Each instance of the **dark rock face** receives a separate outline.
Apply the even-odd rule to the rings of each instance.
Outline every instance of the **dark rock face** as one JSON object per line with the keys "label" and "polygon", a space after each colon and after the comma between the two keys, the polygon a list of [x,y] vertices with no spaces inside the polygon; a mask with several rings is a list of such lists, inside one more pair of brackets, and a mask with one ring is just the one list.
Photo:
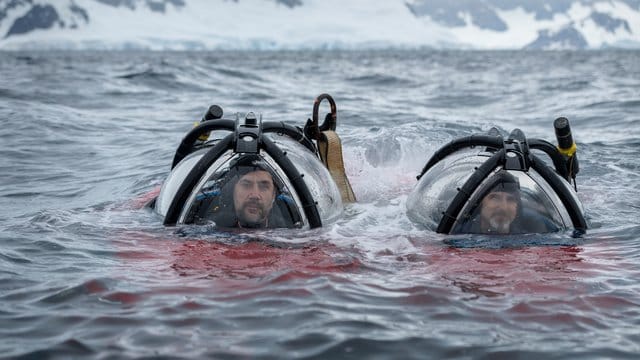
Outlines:
{"label": "dark rock face", "polygon": [[16,19],[5,36],[6,37],[14,35],[27,33],[37,29],[48,29],[61,22],[58,14],[54,7],[50,5],[38,5],[33,6],[23,17]]}
{"label": "dark rock face", "polygon": [[[38,29],[49,29],[55,26],[73,28],[77,27],[76,23],[67,24],[59,15],[56,8],[49,4],[44,5],[38,4],[34,5],[33,0],[8,0],[4,2],[0,1],[0,25],[7,16],[9,12],[16,8],[24,6],[30,7],[29,11],[23,16],[14,20],[12,25],[4,36],[5,39],[11,36],[25,34]],[[185,0],[94,0],[103,4],[115,7],[121,6],[130,10],[135,10],[137,5],[139,6],[142,1],[153,11],[164,13],[168,4],[178,7],[185,7]],[[87,23],[90,21],[90,16],[87,10],[71,0],[68,5],[71,12]],[[299,0],[291,0],[287,2],[299,2]]]}
{"label": "dark rock face", "polygon": [[[467,13],[475,18],[475,12],[480,12],[485,13],[489,10],[484,3],[478,1],[468,0],[453,1],[443,0],[422,0],[411,4],[407,4],[412,13],[417,16],[428,16],[434,21],[442,25],[453,27],[458,27],[467,25],[462,14]],[[469,8],[470,4],[472,8]]]}
{"label": "dark rock face", "polygon": [[587,48],[588,44],[584,37],[573,26],[569,26],[556,33],[551,33],[547,30],[540,31],[536,40],[524,47],[527,49],[531,49],[552,48],[558,46],[565,48],[582,49]]}
{"label": "dark rock face", "polygon": [[615,33],[617,29],[622,28],[628,32],[631,33],[630,27],[627,21],[614,18],[606,14],[598,12],[592,13],[590,18],[597,24],[601,27],[607,30],[608,32]]}
{"label": "dark rock face", "polygon": [[128,8],[131,9],[135,9],[136,0],[95,0],[98,2],[115,7],[123,6]]}
{"label": "dark rock face", "polygon": [[171,4],[176,7],[183,7],[185,4],[184,0],[166,0],[162,1],[156,0],[147,0],[146,3],[149,8],[153,11],[156,12],[165,13],[167,4]]}
{"label": "dark rock face", "polygon": [[[505,23],[498,17],[497,10],[513,10],[520,7],[527,12],[534,13],[537,20],[547,20],[552,19],[554,15],[564,13],[569,10],[573,3],[579,2],[589,6],[597,0],[556,0],[550,1],[528,0],[486,0],[482,1],[472,0],[459,0],[455,1],[445,0],[419,0],[411,4],[406,4],[416,16],[428,16],[434,21],[446,26],[466,26],[464,19],[467,15],[474,24],[480,28],[497,31],[504,31],[508,30]],[[640,0],[621,0],[633,8],[640,8]]]}
{"label": "dark rock face", "polygon": [[[84,19],[85,22],[88,23],[90,19],[89,20],[89,15],[86,10],[78,6],[74,3],[70,6],[70,10],[75,14]],[[74,27],[76,26],[71,26]]]}
{"label": "dark rock face", "polygon": [[32,5],[32,0],[9,0],[4,2],[0,1],[0,24],[2,24],[3,19],[7,17],[8,12],[17,7],[25,4],[30,5]]}
{"label": "dark rock face", "polygon": [[302,6],[303,4],[302,0],[276,0],[277,3],[280,3],[287,6],[288,7],[293,8],[297,6]]}
{"label": "dark rock face", "polygon": [[[497,31],[507,31],[507,26],[497,15],[496,10],[511,10],[522,5],[523,0],[488,0],[484,1],[470,0],[459,0],[455,1],[445,0],[420,0],[411,4],[407,4],[412,13],[418,17],[427,16],[439,24],[451,27],[458,27],[466,25],[465,17],[470,18],[472,23],[481,28]],[[572,0],[555,0],[558,1],[566,1],[570,2]],[[527,3],[531,1],[523,1]]]}
{"label": "dark rock face", "polygon": [[[534,13],[537,20],[551,20],[554,14],[566,12],[576,0],[556,0],[543,2],[534,0],[489,0],[489,3],[501,10],[513,10],[519,7],[528,12]],[[584,2],[593,1],[591,0],[580,0]]]}
{"label": "dark rock face", "polygon": [[[167,4],[170,4],[176,7],[181,7],[185,6],[185,0],[143,0],[146,5],[154,12],[165,13]],[[143,1],[139,0],[95,0],[101,3],[115,7],[119,7],[122,6],[130,9],[135,10],[137,5]]]}
{"label": "dark rock face", "polygon": [[[419,0],[407,5],[411,12],[418,17],[425,16],[442,25],[450,27],[457,27],[466,26],[469,20],[479,28],[497,31],[509,31],[508,26],[499,18],[497,11],[502,10],[513,10],[517,8],[521,8],[528,12],[535,14],[536,20],[547,20],[552,19],[554,15],[566,13],[574,3],[581,3],[585,5],[591,5],[599,0],[557,0],[549,1],[527,0],[459,0],[455,1],[445,0]],[[585,37],[571,24],[556,34],[545,30],[539,32],[538,38],[533,42],[529,44],[524,48],[547,48],[561,44],[565,47],[582,48],[589,47]],[[609,14],[594,11],[588,19],[592,20],[599,26],[612,33],[619,29],[623,29],[630,33],[631,29],[626,20],[616,18]],[[640,10],[640,0],[620,0],[633,9]]]}
{"label": "dark rock face", "polygon": [[[600,0],[556,0],[550,1],[528,0],[459,0],[455,1],[447,0],[419,0],[407,5],[416,16],[428,16],[434,21],[446,26],[465,26],[464,14],[468,15],[474,24],[482,28],[497,31],[505,31],[506,27],[496,12],[500,10],[513,10],[517,8],[521,8],[528,12],[534,13],[537,20],[548,20],[557,14],[566,13],[574,3],[581,3],[588,6]],[[640,0],[619,0],[633,9],[640,10]]]}
{"label": "dark rock face", "polygon": [[633,9],[640,10],[640,0],[621,0],[622,2],[627,4],[627,5]]}

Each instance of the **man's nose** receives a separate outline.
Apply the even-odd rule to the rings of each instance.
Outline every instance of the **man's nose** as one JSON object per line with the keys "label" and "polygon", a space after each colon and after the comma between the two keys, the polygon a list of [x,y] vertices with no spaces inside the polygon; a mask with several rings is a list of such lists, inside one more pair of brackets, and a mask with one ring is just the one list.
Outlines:
{"label": "man's nose", "polygon": [[252,198],[259,198],[260,196],[260,192],[258,186],[253,186],[250,188],[249,195]]}

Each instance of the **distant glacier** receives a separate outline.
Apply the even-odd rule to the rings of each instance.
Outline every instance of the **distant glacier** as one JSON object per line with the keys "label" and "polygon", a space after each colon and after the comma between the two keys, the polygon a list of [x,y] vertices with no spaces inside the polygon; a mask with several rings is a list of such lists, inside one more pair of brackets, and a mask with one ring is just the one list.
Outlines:
{"label": "distant glacier", "polygon": [[159,50],[268,49],[375,49],[380,48],[553,49],[640,48],[640,0],[484,0],[160,0],[0,0],[0,50],[34,49],[144,49]]}

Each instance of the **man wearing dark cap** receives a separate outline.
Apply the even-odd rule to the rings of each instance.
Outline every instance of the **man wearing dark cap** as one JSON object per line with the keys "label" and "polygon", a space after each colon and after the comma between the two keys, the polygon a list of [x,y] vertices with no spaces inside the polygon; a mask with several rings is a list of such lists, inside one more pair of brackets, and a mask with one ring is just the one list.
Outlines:
{"label": "man wearing dark cap", "polygon": [[237,181],[233,186],[233,207],[238,227],[261,228],[269,227],[269,216],[275,200],[277,191],[273,176],[268,170],[268,166],[257,156],[247,155],[240,158],[231,165],[232,170],[229,175],[234,174],[237,176]]}
{"label": "man wearing dark cap", "polygon": [[233,191],[233,195],[234,207],[239,227],[268,227],[268,217],[273,206],[276,194],[276,190],[272,176],[268,171],[258,168],[243,175],[242,175],[235,185]]}
{"label": "man wearing dark cap", "polygon": [[498,179],[495,184],[484,197],[480,204],[480,211],[479,232],[487,234],[507,234],[511,232],[511,227],[518,215],[520,204],[519,184],[516,178],[506,173],[502,173],[498,175]]}
{"label": "man wearing dark cap", "polygon": [[209,178],[194,200],[194,204],[190,209],[188,217],[193,218],[193,222],[197,224],[209,224],[213,222],[218,228],[251,228],[255,229],[278,228],[294,228],[302,226],[303,222],[296,204],[291,198],[285,186],[273,169],[260,155],[244,154],[230,161],[229,167],[223,167]]}

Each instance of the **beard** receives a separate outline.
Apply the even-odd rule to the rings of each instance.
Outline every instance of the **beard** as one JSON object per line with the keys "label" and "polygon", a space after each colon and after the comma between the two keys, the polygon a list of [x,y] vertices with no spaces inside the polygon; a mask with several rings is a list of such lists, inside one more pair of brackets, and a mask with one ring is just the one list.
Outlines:
{"label": "beard", "polygon": [[257,201],[248,201],[243,203],[240,209],[238,209],[237,214],[238,220],[241,225],[245,227],[259,227],[263,226],[266,220],[266,209],[264,205]]}
{"label": "beard", "polygon": [[505,234],[510,232],[510,226],[511,222],[506,219],[507,218],[501,217],[499,218],[491,218],[489,221],[489,231],[492,232],[498,233]]}
{"label": "beard", "polygon": [[509,218],[506,213],[500,211],[495,213],[488,219],[489,231],[490,232],[505,234],[510,233],[510,226],[513,220]]}

